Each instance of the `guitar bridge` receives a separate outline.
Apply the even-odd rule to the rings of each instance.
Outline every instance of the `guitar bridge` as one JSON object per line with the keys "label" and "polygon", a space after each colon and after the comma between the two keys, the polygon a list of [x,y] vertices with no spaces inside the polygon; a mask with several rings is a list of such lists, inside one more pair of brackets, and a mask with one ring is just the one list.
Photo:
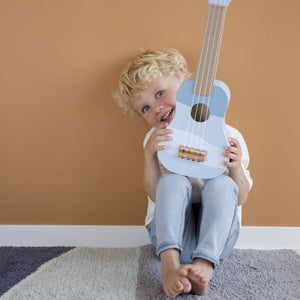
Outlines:
{"label": "guitar bridge", "polygon": [[182,145],[180,145],[179,148],[178,153],[178,157],[184,158],[186,159],[195,161],[200,162],[204,162],[206,155],[207,151],[200,149]]}

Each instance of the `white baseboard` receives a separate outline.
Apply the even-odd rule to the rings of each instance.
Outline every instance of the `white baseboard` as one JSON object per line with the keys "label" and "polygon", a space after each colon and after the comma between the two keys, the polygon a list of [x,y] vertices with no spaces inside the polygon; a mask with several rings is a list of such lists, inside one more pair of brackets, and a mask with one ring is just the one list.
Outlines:
{"label": "white baseboard", "polygon": [[[88,226],[32,225],[0,225],[0,246],[13,246],[18,247],[22,246],[26,247],[45,246],[64,246],[87,247],[132,247],[144,245],[150,243],[145,226]],[[300,249],[300,227],[262,227],[242,226],[241,233],[236,248],[243,249]]]}

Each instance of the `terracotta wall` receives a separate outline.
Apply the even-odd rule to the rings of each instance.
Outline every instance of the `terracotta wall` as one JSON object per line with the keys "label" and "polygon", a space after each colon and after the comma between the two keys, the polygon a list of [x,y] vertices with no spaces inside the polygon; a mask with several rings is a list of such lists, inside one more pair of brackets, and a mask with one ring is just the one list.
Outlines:
{"label": "terracotta wall", "polygon": [[[179,49],[187,59],[191,71],[195,71],[203,35],[208,6],[206,0],[183,1],[179,0],[128,1],[118,0],[105,1],[101,0],[1,0],[0,5],[0,197],[0,224],[87,224],[110,225],[142,225],[146,209],[146,202],[141,183],[143,164],[142,140],[148,128],[144,123],[132,122],[119,111],[111,96],[121,68],[125,61],[140,48],[173,47]],[[299,119],[300,103],[298,94],[300,6],[299,0],[282,1],[276,0],[263,0],[242,1],[233,0],[228,10],[217,77],[227,83],[231,89],[232,97],[226,121],[240,130],[246,139],[251,156],[250,168],[254,179],[254,185],[248,201],[243,210],[243,225],[288,226],[300,226],[299,181]]]}

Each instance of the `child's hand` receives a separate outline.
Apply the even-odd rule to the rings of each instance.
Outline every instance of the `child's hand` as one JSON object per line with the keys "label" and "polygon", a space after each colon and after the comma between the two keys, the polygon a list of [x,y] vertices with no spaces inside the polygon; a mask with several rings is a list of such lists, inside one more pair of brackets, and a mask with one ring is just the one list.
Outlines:
{"label": "child's hand", "polygon": [[232,138],[229,138],[229,141],[230,145],[224,147],[225,150],[223,154],[225,157],[229,158],[229,161],[224,161],[224,165],[228,167],[229,170],[232,170],[237,169],[241,167],[242,151],[239,143],[236,139]]}
{"label": "child's hand", "polygon": [[155,156],[159,150],[163,150],[167,147],[164,145],[160,145],[158,144],[162,141],[168,141],[172,139],[168,134],[169,134],[173,133],[171,129],[167,129],[168,123],[164,122],[163,122],[154,130],[147,143],[144,150],[145,156]]}

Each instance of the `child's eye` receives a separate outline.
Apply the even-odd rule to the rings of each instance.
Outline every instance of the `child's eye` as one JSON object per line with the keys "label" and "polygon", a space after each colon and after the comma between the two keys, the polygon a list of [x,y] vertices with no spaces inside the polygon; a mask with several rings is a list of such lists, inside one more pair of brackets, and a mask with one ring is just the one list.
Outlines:
{"label": "child's eye", "polygon": [[151,106],[147,105],[143,107],[141,111],[143,114],[149,111],[150,107]]}
{"label": "child's eye", "polygon": [[155,94],[155,98],[159,98],[162,97],[165,91],[161,90],[163,91],[159,91]]}

